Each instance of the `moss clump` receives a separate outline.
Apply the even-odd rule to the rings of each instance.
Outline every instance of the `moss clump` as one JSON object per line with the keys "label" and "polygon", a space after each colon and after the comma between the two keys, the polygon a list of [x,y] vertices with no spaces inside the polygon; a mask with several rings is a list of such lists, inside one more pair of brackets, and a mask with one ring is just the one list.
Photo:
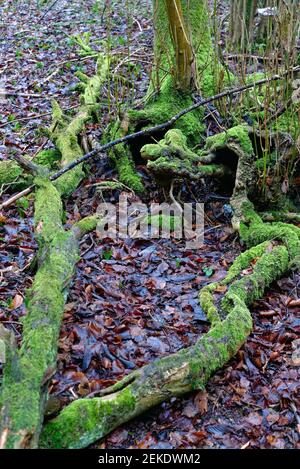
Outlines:
{"label": "moss clump", "polygon": [[249,136],[249,127],[245,125],[240,125],[233,127],[226,131],[207,138],[205,146],[205,150],[215,151],[233,142],[237,143],[245,153],[245,154],[250,155],[254,154],[254,152],[251,140]]}
{"label": "moss clump", "polygon": [[119,174],[119,178],[120,182],[127,186],[131,189],[135,191],[140,193],[144,192],[144,187],[141,178],[134,168],[134,164],[131,157],[130,152],[127,146],[121,144],[114,147],[114,154],[113,159]]}
{"label": "moss clump", "polygon": [[[187,24],[189,24],[190,34],[193,50],[194,48],[196,67],[196,80],[198,88],[203,96],[212,96],[221,85],[220,81],[222,76],[221,69],[212,42],[209,14],[208,8],[206,0],[190,0],[187,2],[182,2],[183,14]],[[155,91],[161,92],[166,85],[166,88],[170,87],[169,78],[173,89],[174,61],[175,54],[168,24],[168,20],[165,6],[163,2],[158,2],[155,8],[154,21],[154,28],[155,32],[154,41],[155,60],[151,83],[148,95],[151,95]],[[232,75],[228,74],[225,79],[227,81],[232,79]],[[180,127],[187,136],[185,129]]]}
{"label": "moss clump", "polygon": [[262,219],[256,212],[252,203],[248,201],[243,203],[241,206],[241,210],[243,215],[243,221],[240,225],[240,235],[242,239],[249,247],[257,245],[265,241],[272,240],[279,240],[287,247],[291,262],[298,264],[300,260],[300,229],[296,226],[280,222],[272,223],[263,223]]}
{"label": "moss clump", "polygon": [[35,215],[34,219],[35,223],[36,236],[38,241],[41,245],[48,243],[54,238],[56,234],[62,230],[63,205],[58,191],[48,179],[36,178],[35,182],[37,186],[35,201]]}
{"label": "moss clump", "polygon": [[276,133],[276,131],[289,133],[295,141],[299,137],[300,133],[300,127],[298,111],[300,105],[294,104],[274,122],[272,128]]}
{"label": "moss clump", "polygon": [[289,254],[287,248],[284,246],[274,246],[271,252],[267,252],[261,256],[253,267],[253,274],[241,278],[232,284],[222,301],[222,306],[226,311],[230,308],[234,298],[237,297],[241,300],[248,306],[261,297],[267,287],[269,287],[276,276],[280,277],[288,268],[289,260]]}
{"label": "moss clump", "polygon": [[[181,92],[174,89],[172,79],[169,75],[164,81],[158,94],[149,99],[144,109],[139,111],[132,110],[128,112],[129,117],[133,125],[145,122],[145,129],[148,122],[150,126],[156,125],[169,120],[179,112],[193,104],[193,101],[190,94],[184,94]],[[200,107],[194,111],[185,115],[176,122],[176,127],[186,136],[188,144],[192,146],[199,143],[199,137],[205,131],[205,126],[203,122],[204,112],[203,108]]]}

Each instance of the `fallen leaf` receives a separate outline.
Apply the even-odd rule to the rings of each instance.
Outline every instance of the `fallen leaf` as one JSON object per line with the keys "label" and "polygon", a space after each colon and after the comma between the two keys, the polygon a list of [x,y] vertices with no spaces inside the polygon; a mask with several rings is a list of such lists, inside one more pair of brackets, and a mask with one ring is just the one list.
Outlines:
{"label": "fallen leaf", "polygon": [[194,400],[195,405],[197,406],[199,410],[201,415],[203,415],[207,412],[208,408],[208,395],[206,391],[202,391],[204,392],[199,392],[196,396]]}
{"label": "fallen leaf", "polygon": [[19,308],[23,303],[23,298],[20,294],[16,294],[12,302],[11,310],[12,308],[13,310]]}
{"label": "fallen leaf", "polygon": [[182,415],[187,416],[185,417],[191,418],[195,417],[198,413],[199,411],[197,407],[191,402],[189,402],[184,408],[182,412]]}

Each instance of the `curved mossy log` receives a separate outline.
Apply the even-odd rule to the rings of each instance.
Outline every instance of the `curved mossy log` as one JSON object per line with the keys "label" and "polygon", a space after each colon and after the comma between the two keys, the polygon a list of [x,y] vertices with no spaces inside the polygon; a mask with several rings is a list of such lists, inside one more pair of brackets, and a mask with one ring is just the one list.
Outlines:
{"label": "curved mossy log", "polygon": [[[103,397],[79,399],[66,407],[57,417],[46,424],[41,435],[40,448],[82,448],[103,437],[117,427],[158,404],[175,396],[179,396],[197,389],[203,389],[209,377],[235,354],[247,338],[252,328],[252,319],[248,306],[256,299],[260,298],[267,287],[287,270],[289,261],[289,253],[285,246],[277,246],[269,242],[252,250],[247,258],[245,254],[242,261],[237,259],[228,274],[229,279],[239,276],[243,267],[249,266],[249,262],[254,256],[256,260],[252,274],[233,282],[224,298],[222,314],[226,317],[222,320],[214,318],[211,330],[199,339],[194,346],[154,362],[130,374],[123,380],[103,392]],[[202,305],[208,314],[211,304],[202,299]]]}
{"label": "curved mossy log", "polygon": [[[47,178],[35,177],[34,181],[36,185],[34,218],[35,222],[35,235],[38,242],[38,269],[26,301],[27,313],[23,320],[22,346],[13,354],[8,354],[8,360],[4,368],[0,399],[1,408],[0,419],[0,440],[3,448],[33,448],[37,446],[42,423],[47,392],[47,385],[56,368],[57,346],[60,328],[69,285],[73,277],[75,266],[79,258],[79,240],[82,235],[95,228],[98,220],[96,216],[82,220],[67,231],[63,228],[63,210],[62,197],[70,194],[75,190],[83,175],[82,168],[77,168],[67,174],[54,185]],[[104,75],[98,75],[86,82],[83,103],[75,117],[71,121],[63,115],[58,105],[54,103],[53,110],[54,122],[48,135],[53,139],[61,155],[60,165],[64,165],[81,155],[82,151],[77,141],[78,134],[97,106],[96,102]],[[40,155],[37,159],[42,164],[44,155]],[[38,171],[41,175],[44,170]],[[103,71],[103,66],[98,69]]]}

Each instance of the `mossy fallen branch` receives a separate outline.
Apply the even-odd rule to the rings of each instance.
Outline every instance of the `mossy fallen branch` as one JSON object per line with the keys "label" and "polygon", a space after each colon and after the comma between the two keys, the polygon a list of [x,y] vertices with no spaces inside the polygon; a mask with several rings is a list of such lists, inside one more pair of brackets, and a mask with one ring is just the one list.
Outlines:
{"label": "mossy fallen branch", "polygon": [[[35,448],[38,443],[44,412],[48,381],[56,370],[57,345],[67,292],[74,273],[75,266],[79,258],[79,239],[87,232],[94,229],[98,221],[96,215],[77,222],[70,231],[63,228],[63,210],[62,197],[70,194],[75,190],[83,175],[82,168],[78,166],[75,170],[67,174],[55,185],[45,177],[35,177],[34,181],[36,189],[34,218],[35,222],[35,234],[39,247],[37,255],[38,269],[26,301],[27,314],[22,320],[23,324],[22,345],[14,354],[12,358],[10,353],[4,369],[0,400],[1,405],[0,420],[0,437],[3,448]],[[89,79],[86,85],[90,89],[84,94],[83,103],[73,120],[65,117],[57,104],[53,103],[53,124],[48,133],[60,152],[62,166],[76,159],[83,152],[77,141],[78,134],[97,106],[97,99],[104,76]],[[45,172],[44,166],[38,166],[20,160],[23,165],[39,175]],[[41,164],[45,155],[40,155],[37,159]],[[94,100],[91,104],[92,95]]]}
{"label": "mossy fallen branch", "polygon": [[[31,174],[26,173],[18,163],[18,162],[12,159],[13,160],[6,160],[0,161],[0,186],[5,185],[11,185],[12,189],[21,189],[28,186],[33,183],[33,178]],[[34,160],[28,160],[30,161],[34,161],[34,163],[45,167],[50,170],[54,170],[57,169],[57,163],[60,159],[61,155],[59,151],[55,149],[47,149],[49,150],[44,150],[38,153]]]}

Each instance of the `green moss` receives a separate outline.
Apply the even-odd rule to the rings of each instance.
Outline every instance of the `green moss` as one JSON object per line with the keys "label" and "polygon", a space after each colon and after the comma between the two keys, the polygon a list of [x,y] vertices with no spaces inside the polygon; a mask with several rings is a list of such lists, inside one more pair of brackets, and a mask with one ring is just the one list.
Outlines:
{"label": "green moss", "polygon": [[[184,16],[190,29],[193,49],[195,53],[197,82],[199,90],[203,96],[213,96],[220,85],[221,69],[212,42],[209,13],[206,0],[192,0],[182,3]],[[167,16],[165,6],[163,2],[159,2],[155,7],[155,13],[154,20],[155,28],[154,47],[156,60],[154,66],[149,94],[156,90],[163,92],[164,87],[169,88],[172,77],[174,66],[174,50],[172,41],[170,35]],[[189,139],[189,135],[184,128],[180,127]],[[227,79],[232,79],[229,73]],[[166,77],[168,71],[171,75]]]}
{"label": "green moss", "polygon": [[54,419],[47,424],[41,436],[40,443],[40,448],[67,448],[72,449],[85,447],[104,436],[111,430],[117,426],[120,418],[130,414],[135,409],[135,399],[129,385],[127,388],[111,396],[102,398],[86,399],[80,399],[65,408],[56,419]]}
{"label": "green moss", "polygon": [[[27,300],[27,314],[23,320],[23,338],[21,347],[17,355],[18,361],[14,361],[4,368],[2,392],[2,397],[5,407],[2,411],[10,416],[10,429],[8,447],[14,447],[15,443],[19,441],[18,432],[32,429],[34,435],[38,435],[41,424],[41,397],[45,373],[55,369],[57,344],[65,300],[65,290],[72,277],[75,263],[78,259],[78,244],[73,234],[61,231],[51,241],[42,264],[38,270]],[[32,446],[36,445],[38,441],[32,441]]]}
{"label": "green moss", "polygon": [[159,214],[161,215],[148,215],[147,219],[149,224],[154,228],[159,229],[163,229],[161,228],[165,227],[171,231],[173,231],[176,229],[180,229],[182,226],[182,218],[178,216],[170,216]]}
{"label": "green moss", "polygon": [[225,146],[232,141],[238,143],[241,148],[246,154],[250,155],[254,154],[254,152],[251,140],[249,136],[249,130],[248,126],[242,125],[237,126],[233,127],[226,131],[207,138],[205,146],[206,150],[214,151]]}
{"label": "green moss", "polygon": [[83,236],[84,234],[89,232],[95,229],[100,218],[96,215],[92,216],[89,216],[84,218],[76,223],[72,226],[72,229],[74,233],[78,233],[79,236]]}
{"label": "green moss", "polygon": [[199,339],[191,351],[191,370],[193,375],[192,382],[193,389],[203,389],[207,381],[214,372],[220,368],[237,352],[248,336],[252,329],[252,320],[250,312],[244,303],[237,297],[235,300],[235,304],[229,315],[222,321],[216,322],[210,331]]}
{"label": "green moss", "polygon": [[114,148],[114,158],[115,164],[119,174],[119,178],[120,182],[127,186],[136,192],[142,193],[144,191],[144,187],[142,183],[141,178],[136,171],[130,154],[128,148],[121,143]]}
{"label": "green moss", "polygon": [[20,186],[24,185],[28,185],[32,179],[30,176],[26,176],[23,171],[20,167],[15,161],[11,160],[0,161],[0,186],[4,184],[12,184]]}
{"label": "green moss", "polygon": [[166,133],[164,138],[156,144],[150,144],[144,145],[141,149],[141,156],[148,160],[147,167],[158,176],[162,175],[188,177],[192,179],[198,179],[204,177],[224,177],[227,173],[226,168],[222,165],[202,165],[200,156],[199,156],[188,148],[186,136],[178,129],[171,129]]}
{"label": "green moss", "polygon": [[221,320],[218,311],[218,309],[214,303],[213,292],[218,285],[219,284],[213,283],[210,284],[202,288],[199,295],[199,300],[201,308],[202,308],[211,324],[214,324]]}
{"label": "green moss", "polygon": [[[136,192],[142,193],[144,191],[144,187],[141,178],[134,168],[134,163],[130,151],[129,146],[125,144],[119,144],[114,147],[109,153],[111,158],[117,169],[119,174],[119,179],[121,183],[130,188]],[[110,131],[107,134],[106,138],[103,139],[103,143],[107,143],[111,138],[116,139],[122,137],[126,132],[120,126],[120,122],[118,121],[111,125]]]}
{"label": "green moss", "polygon": [[35,213],[34,217],[36,236],[40,244],[49,243],[62,228],[62,222],[63,208],[61,199],[59,193],[50,181],[46,179],[36,178],[35,182],[37,186],[35,201]]}
{"label": "green moss", "polygon": [[61,153],[56,149],[47,149],[39,152],[34,159],[34,162],[39,165],[47,167],[50,169],[55,165],[56,165],[61,158]]}

